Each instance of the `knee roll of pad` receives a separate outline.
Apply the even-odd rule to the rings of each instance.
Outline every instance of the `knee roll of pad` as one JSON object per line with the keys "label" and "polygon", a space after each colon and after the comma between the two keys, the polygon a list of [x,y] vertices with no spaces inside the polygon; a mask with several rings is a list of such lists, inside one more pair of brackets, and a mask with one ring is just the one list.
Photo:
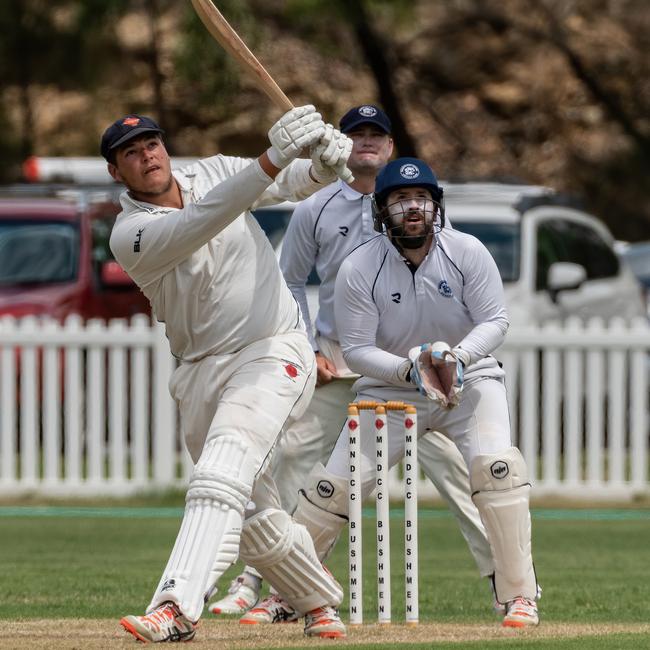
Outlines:
{"label": "knee roll of pad", "polygon": [[303,492],[299,492],[298,504],[293,516],[295,522],[304,526],[312,537],[318,558],[322,561],[327,557],[337,541],[341,531],[348,521],[347,517],[325,511],[309,501]]}
{"label": "knee roll of pad", "polygon": [[491,490],[503,490],[510,489],[524,485],[529,485],[527,468],[523,457],[517,448],[512,447],[499,454],[479,455],[472,460],[470,471],[470,483],[472,492]]}
{"label": "knee roll of pad", "polygon": [[519,596],[535,599],[537,589],[537,582],[532,561],[531,546],[531,525],[529,509],[530,486],[524,459],[518,449],[510,448],[501,453],[477,456],[472,462],[470,470],[470,482],[473,493],[472,497],[479,511],[488,535],[495,563],[495,589],[498,601],[505,603]]}
{"label": "knee roll of pad", "polygon": [[294,542],[294,536],[293,523],[289,514],[281,510],[266,510],[244,521],[240,546],[240,555],[242,560],[258,569],[283,561],[291,549]]}
{"label": "knee roll of pad", "polygon": [[191,476],[186,497],[186,503],[205,499],[223,504],[224,508],[233,509],[242,515],[250,497],[257,469],[251,458],[247,445],[234,436],[220,436],[207,442]]}
{"label": "knee roll of pad", "polygon": [[244,522],[240,547],[240,558],[258,570],[265,580],[269,582],[288,603],[301,613],[326,605],[335,606],[339,605],[343,598],[343,592],[339,584],[323,567],[316,554],[312,540],[305,527],[297,523],[284,511],[269,509],[255,515]]}

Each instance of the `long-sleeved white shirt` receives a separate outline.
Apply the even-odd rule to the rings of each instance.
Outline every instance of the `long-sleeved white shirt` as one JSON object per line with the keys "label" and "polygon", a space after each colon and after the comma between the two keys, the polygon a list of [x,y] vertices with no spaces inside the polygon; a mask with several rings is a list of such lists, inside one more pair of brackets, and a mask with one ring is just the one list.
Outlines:
{"label": "long-sleeved white shirt", "polygon": [[303,327],[297,304],[283,279],[270,243],[250,212],[254,207],[305,198],[322,186],[311,180],[308,172],[311,161],[297,160],[279,174],[274,181],[264,172],[256,160],[217,155],[172,172],[182,192],[183,209],[164,207],[133,200],[126,191],[120,198],[123,210],[117,218],[110,240],[110,246],[117,260],[147,296],[157,319],[164,322],[172,353],[183,361],[195,361],[207,355],[233,353],[258,340]]}
{"label": "long-sleeved white shirt", "polygon": [[321,281],[319,288],[319,309],[315,324],[317,333],[334,341],[338,340],[334,315],[334,290],[337,272],[342,262],[352,250],[360,244],[377,235],[373,228],[371,195],[363,195],[342,181],[338,181],[322,189],[298,205],[294,211],[284,238],[280,260],[280,266],[288,285],[301,307],[302,312],[313,348],[318,349],[312,330],[312,316],[309,312],[306,295],[306,282],[311,271],[314,266]]}
{"label": "long-sleeved white shirt", "polygon": [[350,369],[364,376],[358,383],[358,387],[392,384],[407,386],[399,377],[398,370],[407,357],[410,348],[427,342],[444,341],[453,347],[460,346],[470,354],[470,363],[464,372],[467,378],[478,376],[502,376],[503,372],[490,353],[503,342],[508,326],[502,282],[496,264],[485,246],[473,236],[445,227],[437,236],[437,242],[413,274],[405,259],[385,236],[379,236],[358,247],[342,264],[337,277],[335,295],[335,311],[338,334],[345,360]]}

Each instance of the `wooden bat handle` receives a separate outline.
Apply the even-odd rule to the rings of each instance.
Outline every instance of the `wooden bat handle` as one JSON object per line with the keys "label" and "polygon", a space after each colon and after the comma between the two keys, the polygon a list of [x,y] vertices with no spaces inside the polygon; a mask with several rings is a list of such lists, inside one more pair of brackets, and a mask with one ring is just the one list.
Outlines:
{"label": "wooden bat handle", "polygon": [[206,28],[225,50],[256,77],[260,87],[267,95],[275,106],[286,112],[294,108],[293,104],[242,40],[215,6],[210,0],[191,0],[193,7]]}

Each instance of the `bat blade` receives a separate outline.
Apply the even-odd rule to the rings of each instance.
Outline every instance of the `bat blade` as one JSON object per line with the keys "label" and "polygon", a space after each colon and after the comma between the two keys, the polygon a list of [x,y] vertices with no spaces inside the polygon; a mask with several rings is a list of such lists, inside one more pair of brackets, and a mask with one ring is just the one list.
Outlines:
{"label": "bat blade", "polygon": [[193,7],[206,28],[210,33],[231,56],[247,71],[254,76],[260,89],[270,98],[274,105],[285,112],[293,108],[293,104],[250,50],[220,12],[210,0],[191,0]]}

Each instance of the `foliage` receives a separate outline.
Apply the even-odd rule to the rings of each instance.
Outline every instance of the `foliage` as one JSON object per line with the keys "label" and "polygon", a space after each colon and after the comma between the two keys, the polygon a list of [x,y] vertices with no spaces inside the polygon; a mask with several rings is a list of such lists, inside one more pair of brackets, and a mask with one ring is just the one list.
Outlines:
{"label": "foliage", "polygon": [[[382,103],[393,119],[396,143],[401,154],[416,153],[432,163],[441,178],[517,178],[583,194],[594,211],[609,223],[617,238],[645,238],[650,217],[650,189],[645,181],[650,154],[649,12],[645,0],[501,0],[257,0],[222,0],[217,5],[295,103],[311,101],[333,122],[351,105],[372,101]],[[118,114],[145,110],[165,123],[175,153],[190,155],[210,154],[216,147],[228,153],[254,154],[265,146],[266,132],[278,113],[213,41],[188,4],[168,0],[8,0],[0,5],[0,80],[0,132],[17,134],[13,146],[0,138],[0,151],[8,163],[30,154],[95,154],[98,132]]]}

